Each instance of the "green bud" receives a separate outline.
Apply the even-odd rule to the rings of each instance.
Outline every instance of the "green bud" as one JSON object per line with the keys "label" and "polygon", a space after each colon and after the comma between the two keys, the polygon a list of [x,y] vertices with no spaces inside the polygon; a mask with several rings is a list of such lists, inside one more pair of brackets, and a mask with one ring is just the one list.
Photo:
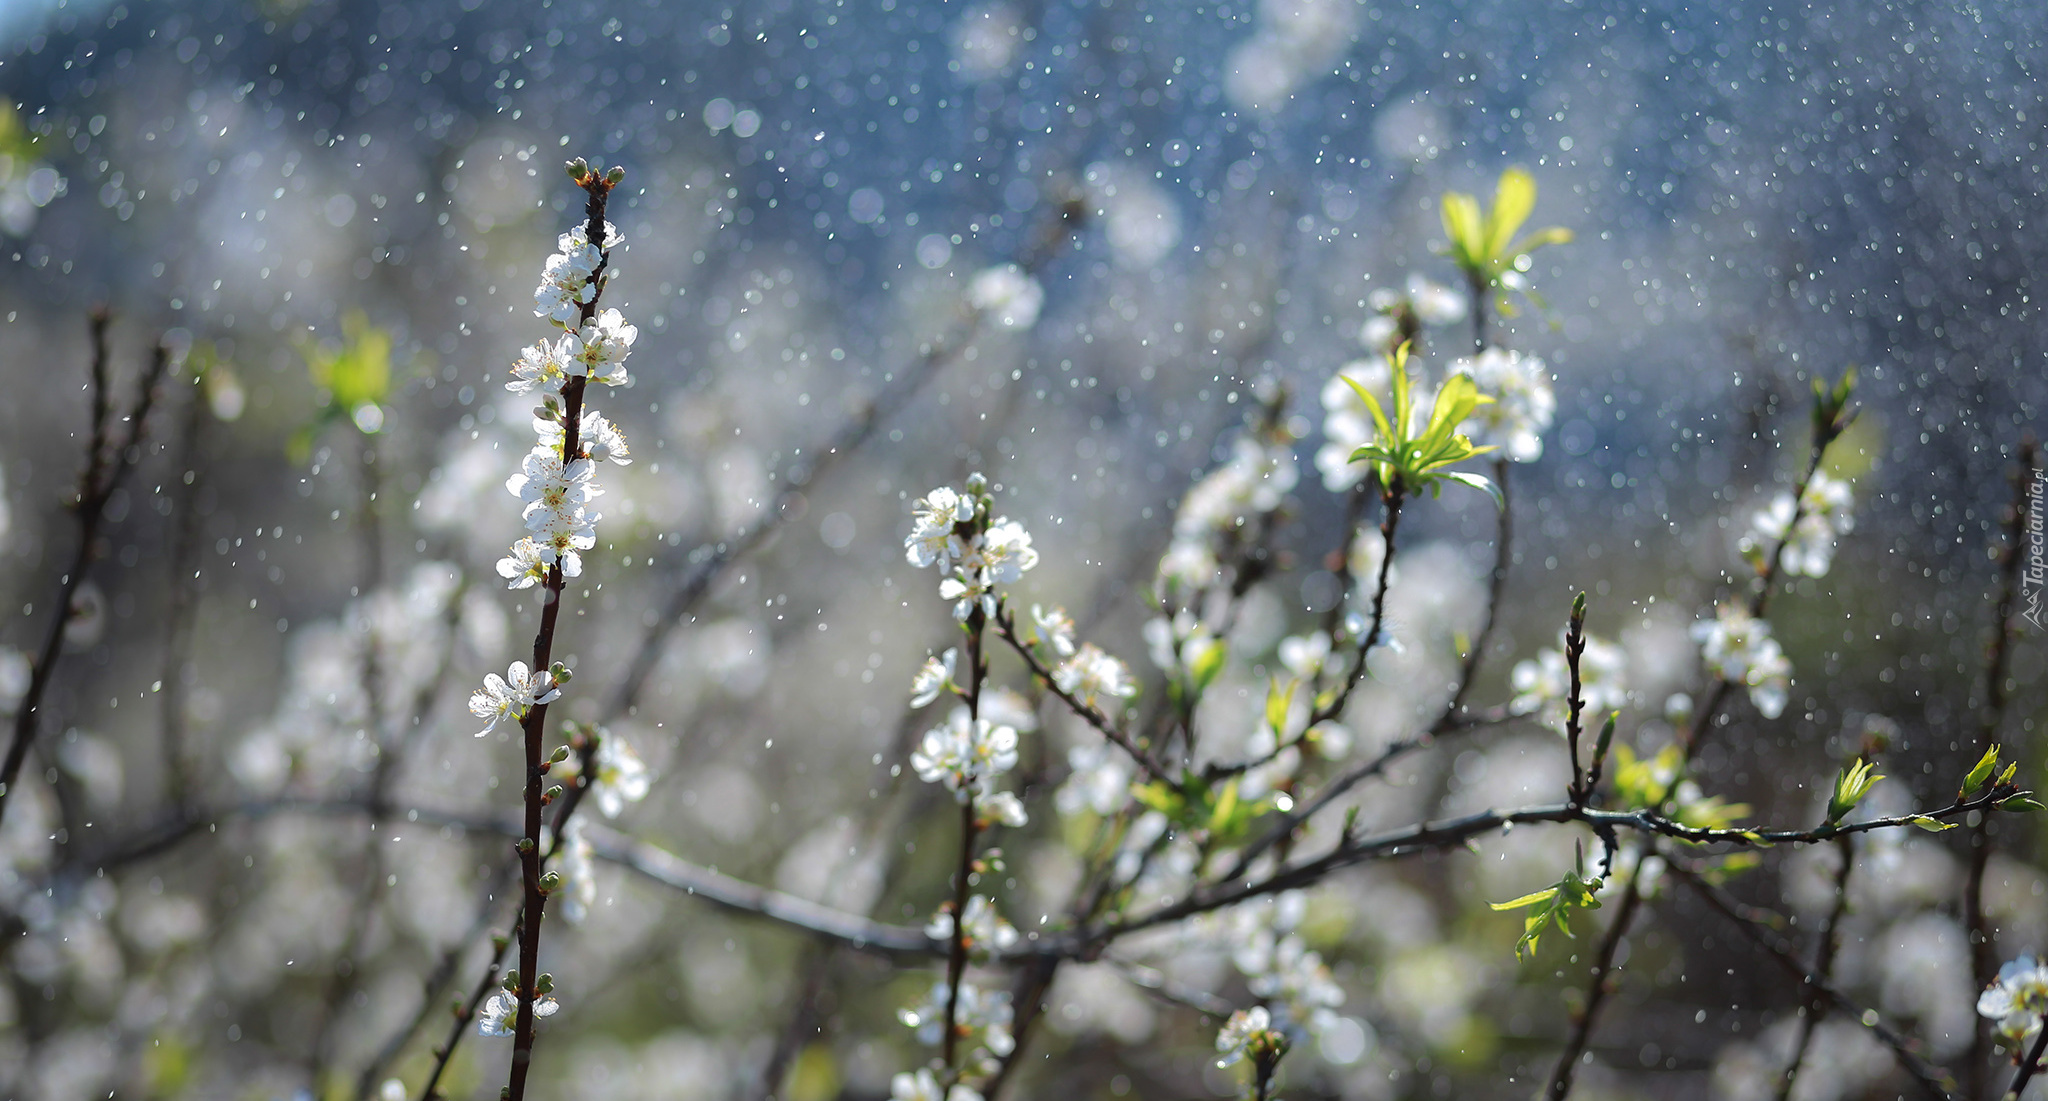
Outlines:
{"label": "green bud", "polygon": [[568,684],[573,676],[573,672],[560,661],[556,661],[550,667],[550,676],[558,686]]}
{"label": "green bud", "polygon": [[516,843],[515,847],[517,851],[523,855],[530,853],[534,850],[535,845],[533,840],[529,838],[521,838]]}
{"label": "green bud", "polygon": [[542,894],[550,894],[559,889],[563,880],[559,873],[551,870],[543,875],[539,884],[539,888]]}
{"label": "green bud", "polygon": [[505,991],[517,993],[519,983],[519,973],[516,968],[506,969],[501,979],[501,986]]}
{"label": "green bud", "polygon": [[549,787],[543,794],[543,803],[551,803],[561,797],[564,790],[562,786],[558,784]]}
{"label": "green bud", "polygon": [[554,982],[551,973],[543,972],[538,978],[536,986],[537,993],[544,995],[551,993],[554,988]]}
{"label": "green bud", "polygon": [[570,750],[568,746],[564,745],[557,748],[548,760],[548,764],[558,764],[566,760],[570,754]]}
{"label": "green bud", "polygon": [[566,168],[569,178],[581,185],[590,176],[590,169],[584,158],[579,157],[567,162]]}
{"label": "green bud", "polygon": [[1986,751],[1980,760],[1968,773],[1959,791],[1959,798],[1965,797],[1983,786],[1999,763],[2000,747],[1994,743]]}
{"label": "green bud", "polygon": [[625,177],[625,169],[621,166],[613,166],[605,175],[605,181],[608,185],[615,186],[622,182]]}

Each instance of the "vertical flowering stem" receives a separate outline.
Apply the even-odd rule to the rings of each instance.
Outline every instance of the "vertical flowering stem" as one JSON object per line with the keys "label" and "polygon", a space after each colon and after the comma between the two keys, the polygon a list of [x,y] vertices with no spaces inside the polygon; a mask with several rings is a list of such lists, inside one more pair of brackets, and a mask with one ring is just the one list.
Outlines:
{"label": "vertical flowering stem", "polygon": [[[959,993],[967,962],[967,931],[965,918],[979,825],[975,800],[971,792],[961,805],[962,840],[954,893],[952,931],[948,957],[947,996],[943,1027],[942,1058],[947,1068],[954,1066],[958,1036]],[[986,671],[986,660],[983,645],[987,617],[981,607],[975,606],[966,625],[968,678],[965,694],[970,729],[977,728],[980,717],[980,699]]]}
{"label": "vertical flowering stem", "polygon": [[[518,932],[517,1011],[507,1092],[510,1101],[520,1101],[524,1097],[534,1037],[535,1004],[539,983],[539,946],[546,896],[542,881],[541,831],[546,803],[544,745],[548,703],[535,702],[521,722],[526,773],[523,836],[518,846],[522,880],[522,918]],[[580,332],[596,319],[598,295],[609,259],[605,213],[607,197],[621,173],[601,174],[583,170],[577,181],[586,191],[585,240],[599,250],[599,259],[587,282],[593,289],[588,301],[579,303],[578,326]],[[566,552],[548,564],[541,594],[541,623],[534,642],[532,671],[537,678],[552,669],[552,651],[565,581]],[[561,387],[562,413],[561,463],[565,473],[583,451],[579,435],[587,375],[568,376]]]}
{"label": "vertical flowering stem", "polygon": [[1405,498],[1405,486],[1397,473],[1382,491],[1383,517],[1381,528],[1383,548],[1367,630],[1358,643],[1356,657],[1343,684],[1326,704],[1315,709],[1307,724],[1313,726],[1342,714],[1350,695],[1365,674],[1370,651],[1379,641],[1384,625],[1385,608],[1395,550],[1395,539]]}

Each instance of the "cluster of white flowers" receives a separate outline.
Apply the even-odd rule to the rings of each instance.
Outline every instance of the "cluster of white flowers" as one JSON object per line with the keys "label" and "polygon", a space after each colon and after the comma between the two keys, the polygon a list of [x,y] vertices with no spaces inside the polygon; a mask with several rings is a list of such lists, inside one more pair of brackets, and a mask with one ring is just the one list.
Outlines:
{"label": "cluster of white flowers", "polygon": [[[975,894],[969,898],[965,912],[963,943],[971,955],[981,957],[1006,951],[1015,946],[1020,938],[1018,931],[997,912],[991,899]],[[953,915],[949,906],[937,912],[925,928],[926,935],[934,940],[950,942],[954,934]]]}
{"label": "cluster of white flowers", "polygon": [[1015,793],[994,790],[994,782],[1017,765],[1019,734],[1013,726],[995,723],[985,718],[971,718],[965,706],[956,708],[945,723],[928,730],[911,756],[911,764],[923,782],[943,784],[963,804],[972,803],[980,816],[1011,826],[1022,826],[1029,820]]}
{"label": "cluster of white flowers", "polygon": [[[652,773],[625,739],[600,726],[594,733],[599,742],[593,755],[589,793],[606,819],[616,819],[623,813],[627,804],[636,803],[645,798],[651,786]],[[551,768],[550,775],[566,785],[579,775],[578,758],[573,755]]]}
{"label": "cluster of white flowers", "polygon": [[906,560],[920,568],[935,567],[945,575],[940,585],[940,596],[954,603],[954,618],[965,622],[979,609],[984,616],[994,617],[998,604],[997,586],[1013,584],[1039,561],[1029,533],[1017,522],[1005,517],[987,518],[993,503],[981,474],[971,475],[965,494],[943,485],[917,501],[913,508],[913,528],[905,540]]}
{"label": "cluster of white flowers", "polygon": [[[959,1077],[991,1075],[1016,1048],[1012,1030],[1013,1014],[1008,992],[987,990],[963,980],[953,992],[943,978],[935,983],[920,1003],[898,1010],[899,1021],[911,1030],[919,1043],[929,1047],[942,1046],[949,999],[954,1002],[953,1019],[955,1034],[965,1050]],[[981,1094],[956,1081],[950,1092],[940,1093],[938,1077],[928,1068],[896,1076],[892,1081],[892,1101],[920,1101],[944,1097],[948,1101],[976,1101]],[[975,920],[971,906],[968,920]]]}
{"label": "cluster of white flowers", "polygon": [[1788,698],[1791,665],[1779,643],[1772,636],[1770,622],[1753,617],[1744,606],[1726,601],[1718,606],[1715,618],[1696,622],[1691,629],[1692,637],[1702,646],[1702,657],[1710,673],[1747,687],[1753,703],[1766,718],[1776,719],[1783,711]]}
{"label": "cluster of white flowers", "polygon": [[1101,698],[1128,699],[1137,693],[1137,684],[1125,663],[1089,642],[1083,645],[1054,670],[1053,679],[1058,688],[1093,709]]}
{"label": "cluster of white flowers", "polygon": [[1368,296],[1368,304],[1375,313],[1364,322],[1359,333],[1359,341],[1369,349],[1383,353],[1391,350],[1391,345],[1401,332],[1400,316],[1409,312],[1419,324],[1433,327],[1455,324],[1467,318],[1468,309],[1465,297],[1457,291],[1412,272],[1407,279],[1404,291],[1382,286]]}
{"label": "cluster of white flowers", "polygon": [[1255,1043],[1266,1042],[1268,1033],[1273,1031],[1270,1011],[1263,1005],[1235,1012],[1219,1030],[1215,1044],[1218,1055],[1217,1067],[1228,1067],[1242,1061],[1249,1056]]}
{"label": "cluster of white flowers", "polygon": [[[518,1003],[516,993],[502,989],[492,993],[478,1009],[477,1020],[479,1034],[488,1037],[511,1037],[514,1033]],[[560,1005],[551,995],[542,995],[535,998],[532,1006],[535,1018],[550,1017],[559,1011]]]}
{"label": "cluster of white flowers", "polygon": [[1474,357],[1458,358],[1450,367],[1451,373],[1470,376],[1480,393],[1495,400],[1480,406],[1461,429],[1480,444],[1500,447],[1502,455],[1516,462],[1530,462],[1540,458],[1543,450],[1542,433],[1549,428],[1555,415],[1556,402],[1547,365],[1538,357],[1499,347],[1489,347]]}
{"label": "cluster of white flowers", "polygon": [[2040,1030],[2044,1015],[2048,1015],[2048,966],[2029,955],[2023,955],[2002,966],[1995,981],[1980,996],[1976,1005],[1979,1014],[1997,1023],[1998,1031],[2016,1047]]}
{"label": "cluster of white flowers", "polygon": [[1781,567],[1790,575],[1816,577],[1825,576],[1832,564],[1837,537],[1854,530],[1853,496],[1848,483],[1817,470],[1796,502],[1790,493],[1780,493],[1768,508],[1753,515],[1753,533],[1744,539],[1745,549],[1760,548],[1764,540],[1784,540]]}
{"label": "cluster of white flowers", "polygon": [[984,270],[975,277],[969,286],[968,297],[970,305],[1003,329],[1020,330],[1029,328],[1036,322],[1044,301],[1044,292],[1039,283],[1016,263],[1005,263]]}
{"label": "cluster of white flowers", "polygon": [[1233,964],[1247,979],[1248,988],[1265,1002],[1270,1015],[1268,1027],[1296,1038],[1319,1039],[1342,1020],[1337,1011],[1347,999],[1318,952],[1311,949],[1296,931],[1306,913],[1307,898],[1298,890],[1245,904],[1214,916],[1200,926],[1212,942],[1230,951]]}
{"label": "cluster of white flowers", "polygon": [[1231,459],[1198,482],[1185,496],[1176,515],[1171,542],[1159,565],[1160,581],[1198,591],[1214,583],[1220,570],[1219,551],[1246,532],[1256,517],[1276,511],[1298,482],[1298,472],[1290,436],[1283,430],[1262,434],[1249,432],[1235,440]]}
{"label": "cluster of white flowers", "polygon": [[[1509,703],[1510,712],[1523,715],[1536,714],[1542,724],[1562,734],[1569,715],[1570,669],[1563,650],[1545,649],[1535,659],[1520,661],[1511,672],[1511,683],[1517,695]],[[1597,729],[1608,713],[1626,707],[1630,700],[1627,682],[1627,654],[1620,646],[1588,635],[1580,660],[1581,694],[1584,704],[1582,723],[1589,729]]]}

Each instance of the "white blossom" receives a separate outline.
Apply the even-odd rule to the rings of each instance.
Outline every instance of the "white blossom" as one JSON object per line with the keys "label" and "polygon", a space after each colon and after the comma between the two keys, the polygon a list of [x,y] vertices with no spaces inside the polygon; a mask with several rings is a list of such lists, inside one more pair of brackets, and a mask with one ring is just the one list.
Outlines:
{"label": "white blossom", "polygon": [[625,322],[618,309],[608,308],[564,337],[561,352],[565,372],[571,376],[587,375],[592,382],[617,386],[630,385],[630,377],[624,366],[639,332],[636,327]]}
{"label": "white blossom", "polygon": [[604,253],[615,249],[623,240],[615,226],[605,223],[602,247],[593,247],[587,238],[587,226],[578,225],[558,238],[558,251],[548,257],[544,264],[542,281],[535,292],[536,316],[544,317],[565,328],[573,327],[580,315],[582,306],[594,301],[600,289],[594,273],[604,260]]}
{"label": "white blossom", "polygon": [[952,688],[958,654],[957,648],[949,648],[941,655],[929,656],[914,676],[912,682],[912,697],[910,703],[913,708],[921,708],[933,702],[944,692]]}
{"label": "white blossom", "polygon": [[508,580],[508,589],[524,589],[545,581],[550,563],[543,557],[542,548],[529,537],[522,537],[511,547],[508,557],[499,560],[496,567],[499,574]]}
{"label": "white blossom", "polygon": [[1782,713],[1787,701],[1791,666],[1779,643],[1773,638],[1769,621],[1755,618],[1742,605],[1725,602],[1718,607],[1715,619],[1696,621],[1690,633],[1702,646],[1702,658],[1709,672],[1747,687],[1753,703],[1766,718],[1775,719]]}
{"label": "white blossom", "polygon": [[[620,465],[631,465],[630,449],[624,436],[612,422],[586,405],[581,411],[578,420],[578,450],[594,464],[601,464],[608,461]],[[558,453],[565,442],[565,431],[560,421],[536,418],[532,424],[542,446],[551,448]]]}
{"label": "white blossom", "polygon": [[928,731],[910,760],[920,779],[928,783],[942,783],[964,803],[992,778],[1007,772],[1017,765],[1019,736],[1013,727],[993,724],[988,719],[970,719],[963,706],[955,710],[946,723]]}
{"label": "white blossom", "polygon": [[947,1089],[942,1087],[930,1069],[921,1068],[916,1071],[896,1074],[891,1081],[890,1101],[984,1101],[981,1093],[963,1084],[956,1084]]}
{"label": "white blossom", "polygon": [[1005,263],[984,270],[976,275],[969,287],[968,296],[970,304],[1004,329],[1028,329],[1035,323],[1044,302],[1044,292],[1040,284],[1015,263]]}
{"label": "white blossom", "polygon": [[560,866],[561,885],[551,897],[560,897],[560,913],[570,924],[580,924],[586,917],[596,898],[593,852],[588,841],[581,833],[581,819],[573,819],[563,828]]}
{"label": "white blossom", "polygon": [[2023,955],[2002,965],[1995,981],[1981,993],[1977,1003],[1977,1013],[1995,1022],[2000,1033],[2016,1045],[2031,1037],[2041,1026],[2043,1015],[2048,1013],[2048,966],[2029,955]]}
{"label": "white blossom", "polygon": [[1218,1032],[1215,1043],[1219,1067],[1229,1067],[1246,1058],[1254,1038],[1271,1030],[1271,1015],[1266,1007],[1259,1006],[1235,1012]]}
{"label": "white blossom", "polygon": [[990,822],[1013,828],[1020,828],[1028,824],[1029,818],[1020,798],[1012,792],[999,791],[982,796],[977,803],[977,811],[980,817]]}
{"label": "white blossom", "polygon": [[[1005,1057],[1015,1048],[1011,1030],[1012,1012],[1007,991],[983,991],[970,982],[959,983],[954,1018],[955,1026],[964,1031],[968,1040],[986,1048],[997,1057]],[[941,1043],[949,994],[947,984],[942,980],[935,983],[925,1000],[919,1005],[898,1010],[898,1019],[913,1031],[920,1043],[935,1047]]]}
{"label": "white blossom", "polygon": [[943,570],[964,554],[964,547],[955,530],[956,526],[972,519],[975,513],[974,500],[942,485],[913,504],[913,528],[905,540],[906,556],[911,564],[920,568],[935,566]]}
{"label": "white blossom", "polygon": [[513,661],[504,679],[493,673],[487,674],[482,688],[472,694],[469,705],[472,714],[487,721],[486,727],[476,735],[482,737],[489,734],[504,720],[521,721],[531,707],[551,702],[560,696],[560,690],[545,673],[533,673],[523,661]]}
{"label": "white blossom", "polygon": [[597,800],[599,809],[608,820],[618,818],[628,803],[636,803],[644,799],[651,785],[651,773],[625,739],[609,732],[602,732],[593,761],[593,793]]}
{"label": "white blossom", "polygon": [[1853,496],[1848,483],[1816,470],[1796,504],[1790,493],[1780,494],[1767,509],[1754,514],[1752,541],[1759,538],[1784,541],[1780,566],[1794,576],[1825,577],[1832,563],[1837,537],[1854,530]]}
{"label": "white blossom", "polygon": [[1075,651],[1076,624],[1063,608],[1055,607],[1047,611],[1034,603],[1031,612],[1036,641],[1041,641],[1052,648],[1055,653],[1063,657],[1072,655]]}
{"label": "white blossom", "polygon": [[[963,926],[965,945],[969,952],[984,956],[1009,950],[1020,941],[1019,932],[997,912],[991,899],[975,894],[968,899]],[[949,906],[936,912],[925,928],[926,935],[933,940],[950,943],[954,934],[953,915]]]}
{"label": "white blossom", "polygon": [[514,380],[506,385],[506,389],[515,393],[523,393],[538,389],[559,393],[568,376],[561,341],[540,341],[522,350],[512,369]]}
{"label": "white blossom", "polygon": [[1101,697],[1126,699],[1137,694],[1138,687],[1128,668],[1122,661],[1089,643],[1085,644],[1053,671],[1053,683],[1062,691],[1080,700],[1084,705],[1093,708]]}
{"label": "white blossom", "polygon": [[1543,446],[1541,435],[1552,423],[1556,405],[1548,368],[1541,358],[1498,347],[1488,347],[1476,357],[1464,357],[1452,363],[1451,372],[1470,376],[1480,393],[1495,400],[1479,406],[1463,427],[1478,443],[1500,447],[1502,454],[1516,462],[1531,462],[1541,457]]}
{"label": "white blossom", "polygon": [[[504,1037],[513,1035],[516,1022],[518,997],[509,991],[500,990],[495,992],[479,1007],[477,1019],[479,1034],[488,1037]],[[560,1009],[559,1003],[550,995],[538,995],[533,1002],[532,1009],[535,1019],[551,1017]]]}
{"label": "white blossom", "polygon": [[993,583],[1012,584],[1020,580],[1022,573],[1034,567],[1039,559],[1028,532],[1018,522],[1005,518],[997,518],[980,538],[980,545],[969,549],[967,560],[969,567],[984,572]]}

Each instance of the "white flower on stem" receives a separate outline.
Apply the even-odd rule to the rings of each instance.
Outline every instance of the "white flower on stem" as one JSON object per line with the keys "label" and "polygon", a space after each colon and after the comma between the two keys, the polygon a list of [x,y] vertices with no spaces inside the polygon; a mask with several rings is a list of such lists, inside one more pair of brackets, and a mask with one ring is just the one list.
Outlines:
{"label": "white flower on stem", "polygon": [[576,324],[582,306],[595,300],[600,288],[593,276],[605,257],[603,253],[617,247],[623,239],[614,225],[605,223],[602,249],[592,246],[587,237],[587,226],[579,225],[558,237],[558,251],[545,260],[542,281],[535,293],[536,314],[566,328]]}
{"label": "white flower on stem", "polygon": [[1260,1006],[1235,1012],[1218,1032],[1215,1043],[1219,1067],[1230,1067],[1246,1058],[1254,1039],[1271,1030],[1271,1017],[1268,1008]]}
{"label": "white flower on stem", "polygon": [[617,309],[607,308],[564,338],[562,352],[565,372],[571,376],[588,376],[592,382],[615,386],[628,385],[631,381],[624,364],[638,335],[637,327],[626,323]]}
{"label": "white flower on stem", "polygon": [[2002,965],[1995,981],[1979,995],[1977,1013],[1997,1023],[1998,1031],[2016,1046],[2032,1036],[2041,1026],[2043,1015],[2048,1013],[2048,966],[2029,955],[2023,955]]}
{"label": "white flower on stem", "polygon": [[624,739],[607,731],[599,735],[600,739],[593,763],[593,793],[597,800],[599,810],[607,819],[615,819],[623,812],[627,804],[642,801],[650,789],[651,779],[649,770]]}
{"label": "white flower on stem", "polygon": [[933,702],[943,693],[954,688],[954,678],[958,654],[957,648],[949,648],[941,655],[929,656],[914,676],[912,682],[913,695],[910,702],[912,708],[921,708]]}
{"label": "white flower on stem", "polygon": [[1020,828],[1028,824],[1028,815],[1019,797],[1012,792],[1000,791],[983,795],[977,799],[976,808],[978,817],[988,822],[1014,828]]}
{"label": "white flower on stem", "polygon": [[504,679],[493,673],[487,675],[482,688],[472,694],[469,705],[472,714],[487,721],[487,725],[477,736],[482,737],[491,733],[501,721],[522,721],[531,707],[551,702],[560,696],[560,691],[546,674],[532,672],[524,662],[513,661]]}
{"label": "white flower on stem", "polygon": [[1854,529],[1853,496],[1848,483],[1816,470],[1796,504],[1790,493],[1780,494],[1769,507],[1753,517],[1754,534],[1747,540],[1753,544],[1759,538],[1785,541],[1780,562],[1785,572],[1797,576],[1823,577],[1830,569],[1838,537]]}
{"label": "white flower on stem", "polygon": [[595,544],[594,524],[602,515],[576,511],[550,511],[539,514],[544,520],[543,526],[532,529],[534,540],[540,549],[541,557],[550,564],[560,561],[565,577],[578,577],[581,572],[580,551],[592,549]]}
{"label": "white flower on stem", "polygon": [[572,924],[580,924],[587,916],[596,899],[593,852],[589,843],[581,833],[581,819],[572,819],[563,830],[560,868],[561,885],[553,894],[561,899],[560,911],[564,919]]}
{"label": "white flower on stem", "polygon": [[[603,416],[586,405],[579,415],[578,448],[593,464],[601,464],[608,461],[620,465],[630,465],[631,459],[628,443],[617,427]],[[536,418],[533,425],[542,447],[551,448],[558,453],[565,442],[564,428],[559,421]]]}
{"label": "white flower on stem", "polygon": [[516,393],[523,393],[538,389],[559,393],[567,377],[560,341],[543,341],[523,349],[512,368],[514,380],[506,385],[507,390]]}
{"label": "white flower on stem", "polygon": [[594,465],[591,460],[579,458],[564,465],[558,436],[554,442],[538,442],[523,459],[520,471],[507,479],[506,489],[525,503],[522,515],[530,531],[537,531],[549,524],[552,514],[579,515],[583,506],[604,492],[592,480]]}
{"label": "white flower on stem", "polygon": [[975,513],[974,500],[942,485],[914,503],[912,532],[905,539],[906,557],[910,563],[920,568],[935,566],[943,570],[964,554],[964,547],[955,530],[956,525],[970,521]]}
{"label": "white flower on stem", "polygon": [[[959,985],[954,1022],[970,1042],[979,1044],[998,1057],[1005,1057],[1015,1048],[1011,1030],[1012,1012],[1007,992],[983,990],[963,980]],[[898,1019],[913,1031],[920,1043],[935,1047],[942,1041],[948,994],[947,984],[942,980],[935,983],[925,1000],[919,1005],[898,1010]]]}
{"label": "white flower on stem", "polygon": [[931,1070],[922,1068],[916,1071],[896,1074],[891,1081],[890,1101],[983,1101],[982,1095],[977,1091],[963,1084],[956,1084],[948,1089],[943,1089]]}
{"label": "white flower on stem", "polygon": [[[1540,714],[1539,722],[1562,734],[1569,715],[1570,670],[1563,651],[1546,649],[1532,659],[1519,662],[1511,672],[1511,683],[1517,694],[1508,704],[1514,714]],[[1584,704],[1582,726],[1597,730],[1609,712],[1626,707],[1629,701],[1626,679],[1627,656],[1620,646],[1589,636],[1580,661],[1581,693]]]}
{"label": "white flower on stem", "polygon": [[508,580],[508,588],[515,590],[529,588],[536,584],[545,582],[550,563],[542,557],[542,549],[529,537],[523,537],[511,547],[509,556],[498,561],[496,569],[499,574]]}
{"label": "white flower on stem", "polygon": [[1474,357],[1460,358],[1451,365],[1451,373],[1469,375],[1481,393],[1495,401],[1480,406],[1463,428],[1479,443],[1498,446],[1505,457],[1521,463],[1539,459],[1543,449],[1541,434],[1549,428],[1555,415],[1555,399],[1547,366],[1542,359],[1499,347],[1489,347]]}
{"label": "white flower on stem", "polygon": [[980,537],[978,546],[970,549],[967,559],[970,565],[986,575],[990,584],[1013,584],[1021,579],[1022,573],[1034,567],[1039,559],[1028,532],[1017,521],[998,517]]}
{"label": "white flower on stem", "polygon": [[[1016,945],[1020,939],[1018,931],[997,912],[992,901],[985,896],[973,895],[968,900],[963,928],[965,945],[968,951],[979,956],[1006,951]],[[950,943],[954,933],[953,915],[949,904],[935,914],[925,928],[926,935],[933,940]]]}
{"label": "white flower on stem", "polygon": [[1731,682],[1747,686],[1752,702],[1766,718],[1775,719],[1782,713],[1787,701],[1791,666],[1779,643],[1773,638],[1769,622],[1752,616],[1745,607],[1734,603],[1719,604],[1715,619],[1697,621],[1691,629],[1692,637],[1702,646],[1702,657],[1708,671]]}
{"label": "white flower on stem", "polygon": [[1035,323],[1043,304],[1044,292],[1041,286],[1016,263],[1006,263],[980,271],[969,286],[968,296],[970,304],[1004,329],[1028,329]]}
{"label": "white flower on stem", "polygon": [[[477,1018],[479,1034],[488,1037],[506,1037],[514,1034],[518,1003],[517,997],[509,991],[500,990],[493,993],[479,1008]],[[559,1003],[550,995],[539,995],[533,1001],[533,1013],[536,1018],[552,1017],[560,1009]]]}
{"label": "white flower on stem", "polygon": [[1428,279],[1418,273],[1410,273],[1406,283],[1407,297],[1419,320],[1426,325],[1441,326],[1459,323],[1467,317],[1467,301],[1465,296],[1447,286]]}
{"label": "white flower on stem", "polygon": [[963,569],[954,576],[942,580],[939,589],[940,598],[954,602],[954,618],[965,623],[978,606],[986,617],[993,616],[998,608],[990,578],[984,571]]}
{"label": "white flower on stem", "polygon": [[1013,727],[993,724],[988,719],[969,719],[966,708],[956,708],[945,724],[929,730],[910,760],[920,779],[928,783],[943,783],[964,804],[983,783],[1016,767],[1018,759],[1018,734]]}
{"label": "white flower on stem", "polygon": [[1319,673],[1331,655],[1332,643],[1328,634],[1319,630],[1308,635],[1284,637],[1278,645],[1277,655],[1282,665],[1298,678],[1311,679]]}
{"label": "white flower on stem", "polygon": [[1128,698],[1136,694],[1138,687],[1128,668],[1122,661],[1089,643],[1083,644],[1076,653],[1053,670],[1053,681],[1061,690],[1092,709],[1101,697]]}
{"label": "white flower on stem", "polygon": [[1071,656],[1075,651],[1076,626],[1073,620],[1063,608],[1055,607],[1047,611],[1035,603],[1031,610],[1033,625],[1035,629],[1034,641],[1042,641],[1062,657]]}

